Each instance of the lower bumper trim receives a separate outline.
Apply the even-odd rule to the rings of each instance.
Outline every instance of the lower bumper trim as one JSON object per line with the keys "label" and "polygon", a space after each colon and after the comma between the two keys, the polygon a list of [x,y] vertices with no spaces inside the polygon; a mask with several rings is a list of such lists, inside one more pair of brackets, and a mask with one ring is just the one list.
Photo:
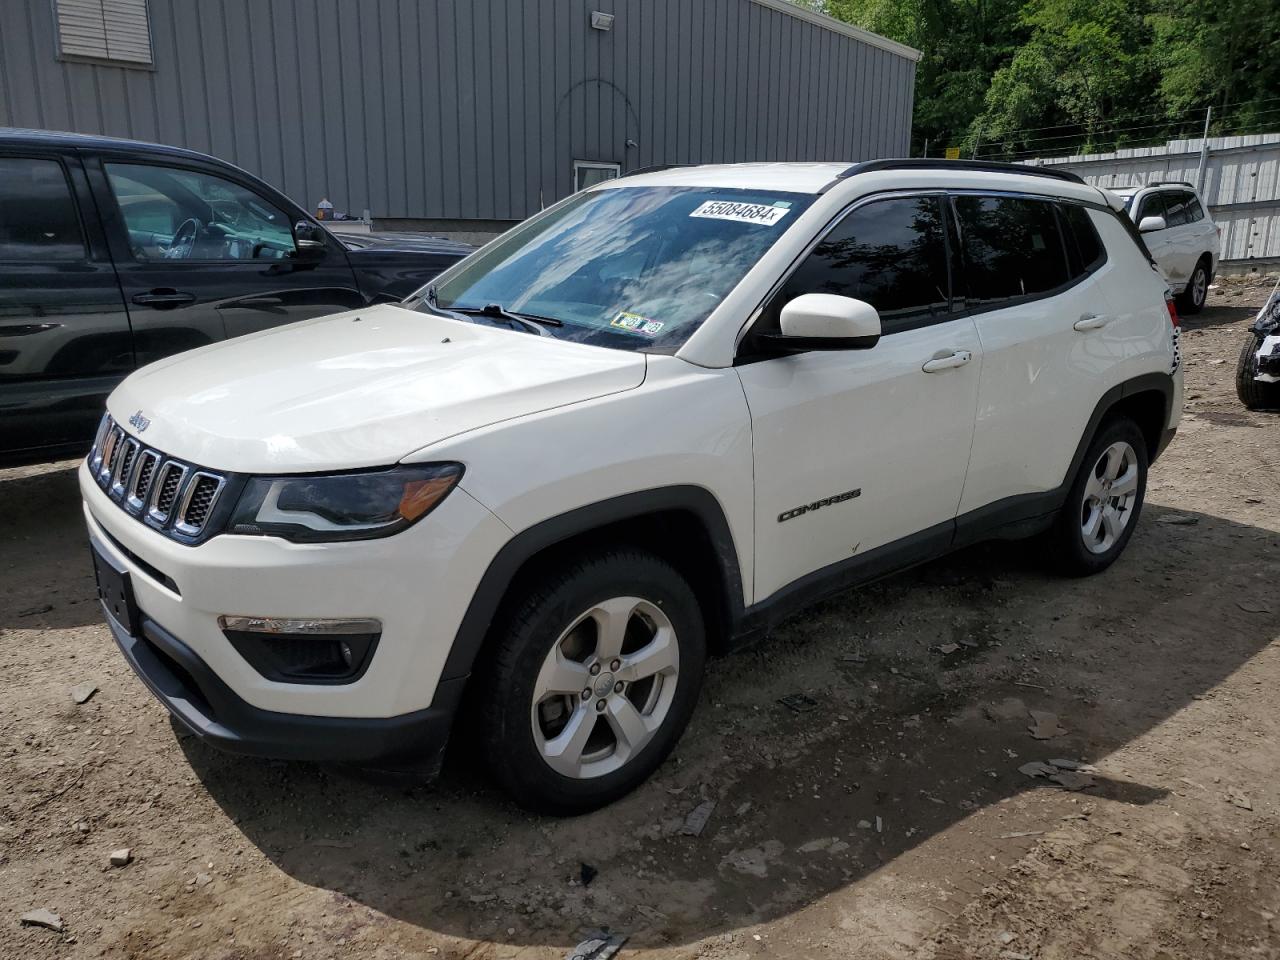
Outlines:
{"label": "lower bumper trim", "polygon": [[357,718],[298,715],[266,710],[251,705],[233,691],[193,650],[154,621],[142,615],[140,636],[132,635],[108,614],[106,620],[123,655],[148,688],[184,726],[211,744],[229,752],[264,757],[387,767],[402,763],[430,773],[439,766],[466,678],[440,682],[430,708],[390,718]]}

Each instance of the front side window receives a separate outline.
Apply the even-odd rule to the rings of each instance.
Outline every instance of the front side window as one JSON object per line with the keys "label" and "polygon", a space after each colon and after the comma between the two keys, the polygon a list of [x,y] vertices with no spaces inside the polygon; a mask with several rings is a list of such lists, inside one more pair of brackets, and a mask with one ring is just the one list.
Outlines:
{"label": "front side window", "polygon": [[673,351],[679,348],[812,201],[811,195],[748,190],[666,186],[662,187],[620,187],[582,193],[518,227],[446,273],[426,289],[421,310],[478,311],[489,306],[553,322],[545,329],[558,338],[634,350]]}
{"label": "front side window", "polygon": [[880,314],[884,334],[920,326],[945,315],[950,311],[949,279],[943,200],[939,195],[894,198],[874,201],[854,209],[824,237],[784,285],[757,332],[777,331],[779,311],[787,302],[805,293],[828,293],[862,300],[874,306]]}
{"label": "front side window", "polygon": [[130,249],[138,260],[282,260],[296,251],[289,217],[252,191],[223,178],[199,172],[155,165],[106,163],[106,171],[129,235]]}
{"label": "front side window", "polygon": [[1142,199],[1135,222],[1140,224],[1143,218],[1153,216],[1166,217],[1165,202],[1163,195],[1159,193],[1151,193]]}
{"label": "front side window", "polygon": [[961,239],[965,265],[964,276],[970,307],[984,307],[1049,292],[1064,285],[1068,279],[1068,265],[1052,202],[1027,197],[955,196],[954,203]]}
{"label": "front side window", "polygon": [[77,211],[64,170],[58,160],[0,157],[0,261],[47,262],[85,260],[85,247]]}

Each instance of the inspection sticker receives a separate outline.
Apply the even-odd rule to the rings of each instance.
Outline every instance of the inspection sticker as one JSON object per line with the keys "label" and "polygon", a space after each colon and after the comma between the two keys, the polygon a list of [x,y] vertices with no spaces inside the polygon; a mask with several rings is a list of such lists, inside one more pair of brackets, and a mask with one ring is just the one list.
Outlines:
{"label": "inspection sticker", "polygon": [[611,321],[611,326],[631,332],[649,336],[656,336],[663,328],[665,324],[661,321],[653,320],[640,315],[624,311],[620,311]]}
{"label": "inspection sticker", "polygon": [[789,206],[746,203],[713,200],[704,202],[689,215],[693,217],[718,219],[773,226],[790,213]]}

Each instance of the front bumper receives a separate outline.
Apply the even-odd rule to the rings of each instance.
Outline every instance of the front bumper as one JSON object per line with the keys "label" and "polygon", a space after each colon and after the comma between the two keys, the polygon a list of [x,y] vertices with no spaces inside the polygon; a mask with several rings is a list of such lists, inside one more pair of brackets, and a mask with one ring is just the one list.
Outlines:
{"label": "front bumper", "polygon": [[212,745],[229,752],[264,757],[375,766],[402,763],[429,770],[437,768],[448,740],[452,719],[461,697],[464,679],[440,683],[431,707],[396,718],[314,717],[268,711],[252,706],[237,696],[187,646],[150,619],[143,619],[141,636],[132,636],[108,614],[107,623],[126,660],[155,696],[187,728]]}
{"label": "front bumper", "polygon": [[[437,684],[431,706],[404,715],[382,718],[310,716],[272,711],[253,706],[235,693],[189,646],[139,609],[136,634],[118,620],[104,599],[104,617],[124,657],[146,686],[185,727],[216,747],[235,753],[267,757],[374,766],[402,763],[430,772],[436,768],[446,746],[453,716],[461,698],[465,677]],[[92,550],[126,577],[129,572],[118,565],[97,538],[91,537]]]}

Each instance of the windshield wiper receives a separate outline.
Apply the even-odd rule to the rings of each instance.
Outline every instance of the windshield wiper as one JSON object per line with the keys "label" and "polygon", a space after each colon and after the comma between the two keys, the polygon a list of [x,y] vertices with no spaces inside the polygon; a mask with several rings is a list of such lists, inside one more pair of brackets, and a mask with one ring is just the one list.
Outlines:
{"label": "windshield wiper", "polygon": [[496,303],[490,303],[481,307],[469,306],[453,306],[436,308],[471,316],[482,316],[494,319],[501,319],[518,324],[540,335],[545,335],[544,327],[562,327],[564,322],[554,318],[511,311]]}

